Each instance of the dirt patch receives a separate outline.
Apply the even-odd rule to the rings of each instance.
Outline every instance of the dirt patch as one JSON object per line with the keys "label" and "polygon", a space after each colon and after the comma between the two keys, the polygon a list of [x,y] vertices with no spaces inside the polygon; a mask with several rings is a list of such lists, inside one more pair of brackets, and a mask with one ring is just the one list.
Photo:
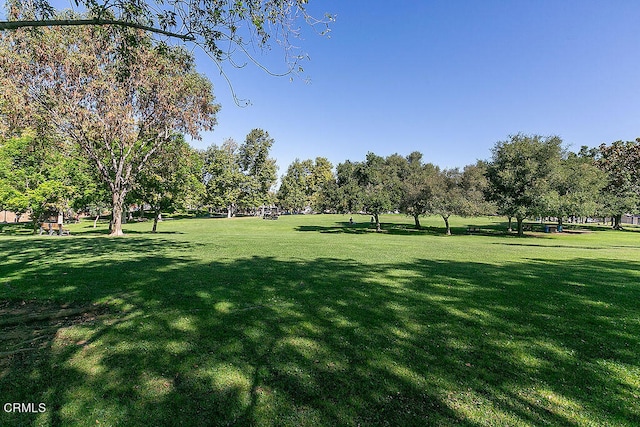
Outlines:
{"label": "dirt patch", "polygon": [[80,305],[45,303],[33,301],[0,301],[0,366],[4,365],[15,355],[32,352],[49,347],[60,329],[76,325],[92,323],[102,316],[108,313],[108,307],[96,304]]}

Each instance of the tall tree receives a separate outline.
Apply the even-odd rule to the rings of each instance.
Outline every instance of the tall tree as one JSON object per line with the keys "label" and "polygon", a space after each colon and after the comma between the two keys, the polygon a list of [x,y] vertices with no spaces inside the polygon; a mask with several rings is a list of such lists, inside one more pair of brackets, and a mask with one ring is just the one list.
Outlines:
{"label": "tall tree", "polygon": [[369,151],[364,162],[360,164],[357,173],[362,194],[362,199],[364,210],[369,214],[373,216],[377,233],[381,231],[380,214],[391,210],[394,206],[394,199],[395,177],[390,173],[390,169],[385,159]]}
{"label": "tall tree", "polygon": [[441,169],[430,163],[422,164],[422,154],[418,152],[413,152],[407,158],[407,171],[406,175],[402,180],[402,196],[400,200],[400,211],[414,218],[415,227],[420,230],[421,226],[419,217],[429,213],[430,205],[430,201],[434,198],[434,193],[437,189],[436,181]]}
{"label": "tall tree", "polygon": [[286,173],[281,180],[281,184],[278,190],[277,194],[279,205],[283,208],[297,212],[301,212],[305,207],[310,205],[311,173],[312,164],[309,160],[302,161],[295,159],[289,166]]}
{"label": "tall tree", "polygon": [[609,145],[603,144],[599,147],[599,153],[597,161],[598,167],[606,173],[607,183],[604,189],[604,200],[606,212],[614,218],[613,228],[621,230],[621,218],[623,214],[636,210],[640,204],[640,137],[634,141],[617,141]]}
{"label": "tall tree", "polygon": [[269,152],[274,142],[267,132],[261,129],[253,129],[247,136],[244,143],[240,146],[239,153],[239,165],[246,178],[245,178],[242,195],[242,200],[245,207],[256,208],[267,204],[271,201],[269,196],[271,188],[276,182],[277,178],[277,167],[275,159],[269,157]]}
{"label": "tall tree", "polygon": [[199,197],[204,191],[203,185],[200,179],[202,164],[200,157],[196,151],[189,146],[182,135],[175,135],[173,139],[162,147],[159,156],[155,156],[140,173],[131,196],[136,200],[141,200],[150,205],[154,212],[154,220],[152,228],[154,234],[157,230],[157,225],[163,211],[184,207],[189,201]]}
{"label": "tall tree", "polygon": [[592,157],[569,152],[561,161],[554,185],[555,191],[551,199],[549,213],[558,219],[558,226],[563,225],[564,218],[594,216],[600,209],[602,199],[600,195],[603,188],[606,184],[605,173],[598,169]]}
{"label": "tall tree", "polygon": [[302,161],[296,158],[288,168],[287,172],[282,178],[280,187],[278,191],[278,198],[279,202],[284,208],[299,211],[306,207],[311,207],[319,211],[323,210],[322,198],[321,194],[324,187],[334,180],[332,169],[332,164],[325,158],[319,157],[314,160],[309,159]]}
{"label": "tall tree", "polygon": [[206,188],[206,199],[207,203],[215,207],[224,207],[227,211],[227,217],[231,218],[237,209],[238,205],[241,201],[242,192],[246,178],[242,172],[239,161],[239,145],[232,139],[226,139],[220,147],[213,145],[208,148],[204,153],[203,177]]}
{"label": "tall tree", "polygon": [[[40,118],[48,124],[48,131],[56,133],[81,147],[110,191],[112,207],[111,235],[123,235],[121,221],[125,198],[135,183],[137,177],[164,144],[168,142],[177,131],[197,138],[201,129],[212,129],[219,106],[214,104],[210,81],[195,72],[192,56],[182,49],[153,46],[149,39],[138,33],[114,31],[112,27],[57,27],[36,32],[21,30],[0,36],[0,93],[5,100],[8,91],[18,90],[28,111],[23,116],[24,124],[34,126],[28,119],[32,117]],[[139,37],[141,41],[128,52],[127,61],[122,61],[119,49],[129,35]]]}
{"label": "tall tree", "polygon": [[492,158],[487,167],[487,176],[489,183],[487,194],[488,198],[496,203],[499,213],[507,216],[516,218],[518,226],[518,235],[523,236],[523,220],[529,216],[538,215],[548,209],[544,202],[550,198],[550,193],[554,191],[552,183],[562,155],[562,141],[558,136],[545,137],[534,135],[517,134],[512,136],[508,140],[497,142],[492,151]]}

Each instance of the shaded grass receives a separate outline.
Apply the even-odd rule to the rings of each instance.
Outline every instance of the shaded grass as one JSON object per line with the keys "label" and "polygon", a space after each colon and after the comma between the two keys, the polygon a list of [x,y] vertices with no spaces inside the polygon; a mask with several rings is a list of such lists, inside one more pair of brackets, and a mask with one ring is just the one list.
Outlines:
{"label": "shaded grass", "polygon": [[[581,235],[536,235],[526,239],[497,235],[443,237],[436,217],[424,220],[427,231],[408,238],[405,234],[350,232],[344,216],[285,216],[274,222],[255,219],[169,221],[159,227],[168,234],[148,235],[149,224],[130,224],[127,238],[113,239],[91,234],[82,223],[73,225],[71,237],[0,237],[0,296],[10,308],[37,312],[61,306],[87,307],[88,316],[3,328],[0,351],[15,349],[34,334],[46,336],[27,345],[35,349],[0,358],[0,395],[8,402],[45,402],[48,410],[41,414],[0,414],[0,425],[342,425],[636,425],[640,423],[640,308],[640,254],[638,233],[595,232]],[[409,218],[385,217],[387,230],[409,230]],[[454,233],[465,229],[469,219],[453,219]],[[476,219],[477,224],[500,227],[489,219]]]}

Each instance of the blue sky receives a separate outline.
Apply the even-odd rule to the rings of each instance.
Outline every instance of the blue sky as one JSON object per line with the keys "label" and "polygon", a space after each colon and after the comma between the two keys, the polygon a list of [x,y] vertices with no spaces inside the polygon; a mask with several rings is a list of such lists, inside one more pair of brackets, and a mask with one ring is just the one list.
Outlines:
{"label": "blue sky", "polygon": [[[192,145],[202,148],[230,137],[240,142],[253,127],[265,128],[275,140],[271,155],[278,160],[280,176],[295,158],[327,157],[335,165],[347,159],[361,161],[369,150],[381,155],[422,151],[425,160],[446,167],[463,166],[488,157],[494,143],[518,132],[560,136],[573,149],[640,137],[640,32],[636,31],[640,16],[639,1],[445,1],[311,0],[311,9],[317,16],[327,12],[338,15],[329,39],[305,30],[301,45],[311,58],[303,66],[311,82],[273,77],[250,65],[240,70],[226,69],[239,98],[250,98],[251,106],[242,109],[234,104],[230,90],[212,61],[198,53],[198,70],[213,80],[217,101],[222,104],[217,129]],[[278,71],[285,64],[276,49],[258,59]]]}

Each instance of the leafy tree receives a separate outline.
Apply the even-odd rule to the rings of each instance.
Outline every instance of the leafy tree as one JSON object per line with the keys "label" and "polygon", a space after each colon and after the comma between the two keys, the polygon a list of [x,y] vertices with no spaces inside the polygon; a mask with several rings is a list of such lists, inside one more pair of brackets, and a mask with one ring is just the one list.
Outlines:
{"label": "leafy tree", "polygon": [[311,169],[310,161],[302,161],[295,159],[289,166],[286,173],[282,178],[281,184],[278,190],[277,197],[280,205],[285,209],[289,209],[295,212],[301,212],[305,207],[310,205]]}
{"label": "leafy tree", "polygon": [[558,218],[558,225],[563,225],[563,218],[593,216],[598,212],[601,199],[600,194],[606,183],[604,173],[597,168],[592,157],[573,153],[569,153],[566,157],[561,160],[554,186],[555,190],[551,197],[549,213]]}
{"label": "leafy tree", "polygon": [[390,211],[394,208],[394,200],[396,184],[396,177],[391,174],[391,169],[385,159],[371,152],[368,153],[364,162],[360,164],[357,173],[361,190],[363,207],[366,212],[373,216],[377,232],[381,232],[380,214]]}
{"label": "leafy tree", "polygon": [[605,209],[614,219],[613,228],[621,229],[621,218],[623,214],[637,209],[640,202],[640,137],[634,141],[617,141],[609,145],[602,144],[599,148],[599,154],[596,165],[606,173],[607,182],[604,188],[604,199]]}
{"label": "leafy tree", "polygon": [[548,209],[546,202],[554,190],[552,183],[562,155],[562,141],[558,136],[544,137],[537,135],[528,135],[518,134],[512,136],[506,141],[499,141],[492,150],[492,158],[487,167],[487,177],[489,181],[487,192],[488,199],[496,203],[499,213],[507,216],[516,218],[518,226],[518,235],[523,236],[523,220],[529,216],[538,215]]}
{"label": "leafy tree", "polygon": [[254,208],[263,206],[271,201],[270,192],[271,187],[276,183],[277,177],[277,167],[275,159],[269,157],[269,152],[274,142],[267,132],[261,129],[253,129],[247,136],[245,142],[239,147],[239,162],[240,168],[245,177],[242,190],[241,197],[242,202],[245,207]]}
{"label": "leafy tree", "polygon": [[418,152],[413,152],[407,158],[407,170],[406,175],[402,180],[402,195],[400,199],[400,211],[413,217],[417,229],[421,228],[419,217],[429,213],[430,205],[430,201],[434,198],[434,193],[437,189],[436,181],[441,169],[430,163],[422,164],[422,154]]}
{"label": "leafy tree", "polygon": [[228,218],[232,217],[241,200],[242,192],[246,178],[241,170],[239,162],[239,145],[232,139],[228,139],[219,147],[215,145],[210,147],[205,151],[203,168],[204,182],[206,189],[206,202],[214,206],[226,208]]}
{"label": "leafy tree", "polygon": [[429,182],[431,196],[427,201],[427,208],[429,212],[439,215],[443,218],[447,235],[451,235],[451,231],[449,221],[451,215],[465,213],[465,209],[467,201],[465,195],[462,185],[462,175],[458,169],[446,169],[441,171],[431,178]]}
{"label": "leafy tree", "polygon": [[359,184],[359,179],[358,172],[360,168],[360,164],[356,162],[352,162],[348,160],[337,165],[336,188],[333,194],[327,192],[334,189],[328,186],[325,191],[327,200],[334,200],[338,203],[334,205],[339,213],[352,213],[361,210],[363,206],[363,195],[362,190]]}
{"label": "leafy tree", "polygon": [[325,158],[319,157],[314,160],[307,160],[301,161],[298,159],[294,160],[283,177],[278,193],[278,198],[279,202],[284,208],[299,211],[308,206],[312,207],[318,210],[322,211],[323,206],[320,202],[322,192],[324,187],[334,180],[332,169],[332,164]]}
{"label": "leafy tree", "polygon": [[132,192],[133,198],[141,200],[150,205],[154,212],[154,220],[152,228],[154,234],[157,230],[157,225],[163,211],[183,207],[190,199],[199,197],[203,190],[203,185],[200,180],[200,173],[202,169],[202,162],[197,152],[189,146],[182,135],[175,135],[172,141],[162,147],[160,155],[154,157],[143,170],[138,177],[136,186]]}
{"label": "leafy tree", "polygon": [[[128,36],[121,39],[120,53],[125,55],[140,44],[144,44],[147,38],[142,31],[155,33],[161,37],[175,37],[199,46],[213,59],[222,72],[225,63],[241,67],[249,60],[263,68],[250,52],[256,47],[266,50],[274,48],[274,38],[284,54],[286,68],[282,74],[301,71],[300,65],[305,56],[293,40],[299,37],[298,21],[304,21],[314,27],[321,26],[320,34],[328,32],[328,25],[334,18],[327,14],[318,20],[307,13],[308,0],[204,0],[196,3],[184,0],[166,2],[162,0],[141,1],[137,0],[82,0],[70,2],[70,6],[82,5],[88,10],[88,16],[59,16],[54,7],[60,5],[46,0],[35,0],[27,2],[19,0],[8,0],[8,22],[0,22],[0,30],[26,27],[70,25],[110,26],[120,30]],[[130,58],[129,64],[136,63]]]}
{"label": "leafy tree", "polygon": [[138,175],[177,131],[197,138],[201,129],[209,130],[213,127],[219,106],[214,104],[210,81],[195,72],[192,56],[180,48],[154,48],[149,39],[142,37],[136,47],[128,50],[128,62],[121,61],[120,48],[129,36],[141,36],[136,33],[117,31],[108,27],[71,27],[44,29],[38,32],[18,30],[8,35],[2,34],[0,42],[0,99],[6,99],[8,91],[19,90],[26,110],[23,125],[32,125],[35,129],[39,123],[30,123],[30,117],[47,123],[47,131],[55,133],[78,145],[86,155],[111,193],[112,217],[111,235],[122,235],[121,220],[125,198],[134,185]]}
{"label": "leafy tree", "polygon": [[35,228],[46,214],[62,212],[68,207],[76,189],[72,185],[67,164],[67,160],[62,151],[54,149],[58,144],[48,143],[29,134],[0,141],[0,185],[3,189],[4,208],[14,211],[18,217],[29,211]]}

